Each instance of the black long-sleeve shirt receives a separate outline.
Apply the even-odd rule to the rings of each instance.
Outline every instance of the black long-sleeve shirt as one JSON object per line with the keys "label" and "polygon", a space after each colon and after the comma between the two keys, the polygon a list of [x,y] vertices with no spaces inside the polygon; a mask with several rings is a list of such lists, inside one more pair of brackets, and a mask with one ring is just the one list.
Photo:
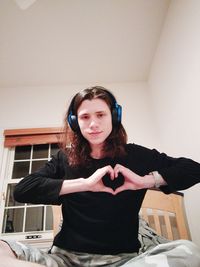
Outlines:
{"label": "black long-sleeve shirt", "polygon": [[[27,176],[17,184],[14,193],[15,199],[19,202],[25,202],[39,204],[62,204],[63,222],[61,231],[57,235],[54,240],[54,245],[64,249],[89,253],[110,254],[137,252],[140,246],[138,239],[138,215],[146,190],[127,190],[114,195],[103,192],[77,192],[59,196],[63,181],[66,179],[87,178],[100,168],[110,164],[113,168],[118,163],[130,169],[142,177],[152,171],[158,171],[168,184],[160,188],[165,193],[170,193],[179,190],[184,190],[200,182],[200,164],[190,159],[184,158],[173,158],[161,153],[154,149],[150,149],[134,144],[126,144],[127,155],[122,158],[114,158],[92,159],[89,165],[80,168],[69,166],[66,155],[61,150],[42,168],[36,172]],[[107,180],[108,187],[111,181]]]}

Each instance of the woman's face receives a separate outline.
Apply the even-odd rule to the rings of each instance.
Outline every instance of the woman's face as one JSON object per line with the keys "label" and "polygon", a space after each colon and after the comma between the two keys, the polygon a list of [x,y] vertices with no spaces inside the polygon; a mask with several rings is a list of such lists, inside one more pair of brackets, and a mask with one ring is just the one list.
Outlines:
{"label": "woman's face", "polygon": [[105,101],[97,98],[97,99],[88,100],[84,100],[79,107],[77,111],[78,122],[80,129],[81,132],[85,139],[89,142],[92,149],[96,147],[102,147],[103,144],[106,139],[110,134],[112,130],[112,121],[111,112],[109,107]]}

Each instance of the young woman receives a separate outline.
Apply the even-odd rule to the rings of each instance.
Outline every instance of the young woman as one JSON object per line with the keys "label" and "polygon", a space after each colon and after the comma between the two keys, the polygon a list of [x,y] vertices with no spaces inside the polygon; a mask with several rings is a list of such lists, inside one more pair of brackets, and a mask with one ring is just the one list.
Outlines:
{"label": "young woman", "polygon": [[[76,94],[72,100],[65,117],[65,133],[62,149],[41,169],[24,178],[16,187],[14,193],[15,199],[20,202],[51,204],[62,204],[63,222],[61,230],[54,239],[52,247],[48,254],[15,242],[1,241],[2,256],[7,267],[12,265],[19,266],[52,266],[56,267],[73,266],[113,266],[131,266],[135,267],[146,266],[169,266],[178,267],[183,266],[200,267],[200,250],[191,241],[175,241],[160,245],[142,254],[138,254],[140,246],[138,239],[138,215],[143,199],[148,188],[157,187],[165,193],[169,193],[179,190],[184,190],[200,182],[200,164],[190,159],[184,158],[172,158],[163,153],[134,144],[127,144],[127,135],[121,123],[121,107],[111,93],[103,87],[96,86],[84,90]],[[70,147],[65,146],[70,142]]]}

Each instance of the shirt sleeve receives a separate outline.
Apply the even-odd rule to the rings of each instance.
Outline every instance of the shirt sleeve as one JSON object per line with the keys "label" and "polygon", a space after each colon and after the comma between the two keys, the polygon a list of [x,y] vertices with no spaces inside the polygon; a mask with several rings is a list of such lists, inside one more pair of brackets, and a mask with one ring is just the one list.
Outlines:
{"label": "shirt sleeve", "polygon": [[197,162],[191,159],[183,157],[177,158],[171,157],[165,154],[166,153],[161,153],[154,149],[152,151],[152,158],[154,169],[150,170],[153,171],[158,171],[162,176],[165,181],[166,181],[167,185],[159,187],[164,192],[168,194],[176,191],[183,190],[184,190],[200,182],[200,164]]}
{"label": "shirt sleeve", "polygon": [[61,202],[61,198],[59,195],[62,186],[64,174],[63,161],[65,160],[63,151],[59,151],[56,155],[52,157],[50,161],[46,163],[44,167],[22,179],[16,186],[14,192],[14,197],[16,201],[24,203],[43,204],[50,204],[59,205]]}

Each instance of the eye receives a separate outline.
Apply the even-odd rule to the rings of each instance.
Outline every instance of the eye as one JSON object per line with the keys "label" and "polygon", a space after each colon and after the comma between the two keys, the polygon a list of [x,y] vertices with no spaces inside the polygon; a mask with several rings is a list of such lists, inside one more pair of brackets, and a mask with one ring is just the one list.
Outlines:
{"label": "eye", "polygon": [[82,120],[88,120],[89,119],[89,115],[85,114],[83,115],[81,115],[80,118]]}
{"label": "eye", "polygon": [[103,113],[98,113],[97,116],[99,118],[101,118],[106,115]]}

